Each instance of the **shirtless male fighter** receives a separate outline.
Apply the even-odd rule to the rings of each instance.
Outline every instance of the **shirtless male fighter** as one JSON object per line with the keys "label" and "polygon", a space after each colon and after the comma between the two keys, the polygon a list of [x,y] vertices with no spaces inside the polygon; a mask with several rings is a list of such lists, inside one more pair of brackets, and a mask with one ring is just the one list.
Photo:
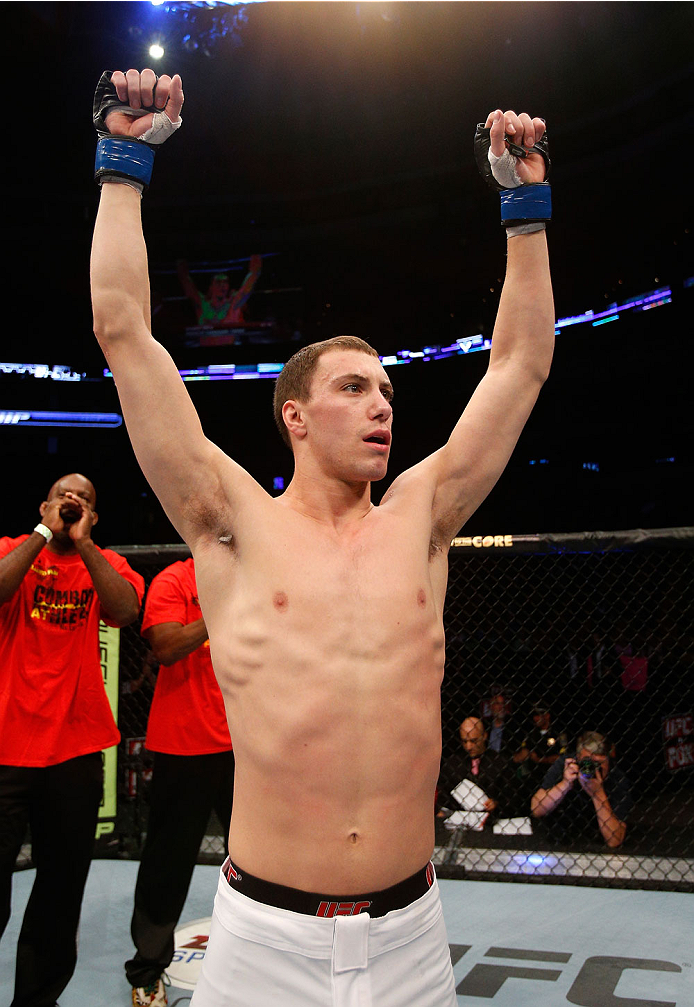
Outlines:
{"label": "shirtless male fighter", "polygon": [[449,543],[499,479],[548,373],[554,341],[554,313],[544,224],[526,221],[548,218],[544,153],[522,157],[544,134],[543,120],[496,109],[486,120],[489,163],[499,175],[504,222],[511,223],[506,278],[498,311],[488,369],[445,445],[396,479],[377,507],[370,500],[370,482],[386,477],[393,416],[391,383],[376,354],[365,342],[341,337],[300,350],[279,375],[275,412],[295,455],[295,473],[284,495],[272,499],[244,469],[208,440],[171,357],[150,335],[147,261],[140,216],[140,192],[149,180],[154,147],[179,123],[183,97],[181,79],[130,70],[102,77],[95,99],[101,201],[93,241],[92,284],[95,332],[114,375],[130,438],[144,474],[195,558],[199,596],[236,753],[236,777],[228,859],[222,869],[206,956],[193,1007],[455,1007],[456,995],[431,857],[434,841],[434,795],[441,751],[440,690],[444,666],[443,613]]}

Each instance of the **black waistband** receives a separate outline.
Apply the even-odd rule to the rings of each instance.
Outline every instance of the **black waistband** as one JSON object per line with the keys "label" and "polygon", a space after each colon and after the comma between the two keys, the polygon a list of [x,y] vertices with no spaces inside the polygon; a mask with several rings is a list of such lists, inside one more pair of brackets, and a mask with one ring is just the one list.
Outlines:
{"label": "black waistband", "polygon": [[344,896],[312,893],[262,880],[249,874],[237,866],[227,857],[222,868],[222,873],[231,887],[257,902],[303,914],[327,918],[344,915],[353,915],[366,912],[373,918],[381,917],[392,911],[404,908],[424,895],[434,883],[435,873],[431,862],[412,876],[384,890],[357,895],[351,894]]}

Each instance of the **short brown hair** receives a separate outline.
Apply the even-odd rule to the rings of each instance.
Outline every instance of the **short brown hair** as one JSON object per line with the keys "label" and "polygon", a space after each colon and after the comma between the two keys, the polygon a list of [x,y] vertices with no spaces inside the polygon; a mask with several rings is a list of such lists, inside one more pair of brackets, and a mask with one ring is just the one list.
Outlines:
{"label": "short brown hair", "polygon": [[589,730],[582,733],[578,738],[576,746],[577,754],[583,749],[587,750],[590,754],[604,756],[610,756],[611,752],[611,747],[610,742],[607,736],[599,732]]}
{"label": "short brown hair", "polygon": [[377,351],[361,338],[354,336],[342,335],[326,340],[312,343],[296,352],[284,366],[276,381],[273,401],[275,422],[284,441],[291,449],[291,440],[282,415],[283,406],[289,399],[307,402],[310,396],[311,381],[320,357],[327,352],[334,350],[355,350],[379,358]]}

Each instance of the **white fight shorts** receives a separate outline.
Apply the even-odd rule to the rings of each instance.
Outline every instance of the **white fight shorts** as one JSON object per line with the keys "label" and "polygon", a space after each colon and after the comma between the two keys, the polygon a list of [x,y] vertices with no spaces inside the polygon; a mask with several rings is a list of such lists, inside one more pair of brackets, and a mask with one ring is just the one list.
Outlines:
{"label": "white fight shorts", "polygon": [[221,871],[207,949],[191,1007],[457,1007],[457,998],[438,887],[435,879],[427,892],[411,904],[374,919],[365,912],[349,916],[315,917],[258,902],[231,888]]}

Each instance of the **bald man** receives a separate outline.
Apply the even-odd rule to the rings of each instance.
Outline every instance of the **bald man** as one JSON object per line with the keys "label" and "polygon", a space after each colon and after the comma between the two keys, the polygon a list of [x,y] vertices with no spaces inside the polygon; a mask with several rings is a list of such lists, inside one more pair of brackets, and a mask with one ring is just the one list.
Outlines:
{"label": "bald man", "polygon": [[463,780],[467,780],[479,787],[487,795],[482,807],[475,810],[485,811],[494,818],[506,811],[507,799],[506,795],[512,773],[507,759],[488,747],[488,733],[484,723],[480,718],[472,716],[464,719],[460,725],[459,732],[462,749],[458,749],[442,766],[437,802],[439,806],[451,809],[458,807],[459,803],[453,793]]}
{"label": "bald man", "polygon": [[90,535],[97,520],[95,487],[85,476],[73,473],[58,479],[39,508],[40,520],[30,534],[0,538],[0,828],[0,936],[10,916],[12,872],[26,831],[30,827],[36,877],[19,936],[13,1007],[53,1007],[72,976],[76,962],[76,939],[83,893],[91,859],[102,789],[102,750],[121,740],[103,685],[99,648],[99,620],[118,628],[136,620],[144,592],[144,581],[117,553],[96,546]]}

